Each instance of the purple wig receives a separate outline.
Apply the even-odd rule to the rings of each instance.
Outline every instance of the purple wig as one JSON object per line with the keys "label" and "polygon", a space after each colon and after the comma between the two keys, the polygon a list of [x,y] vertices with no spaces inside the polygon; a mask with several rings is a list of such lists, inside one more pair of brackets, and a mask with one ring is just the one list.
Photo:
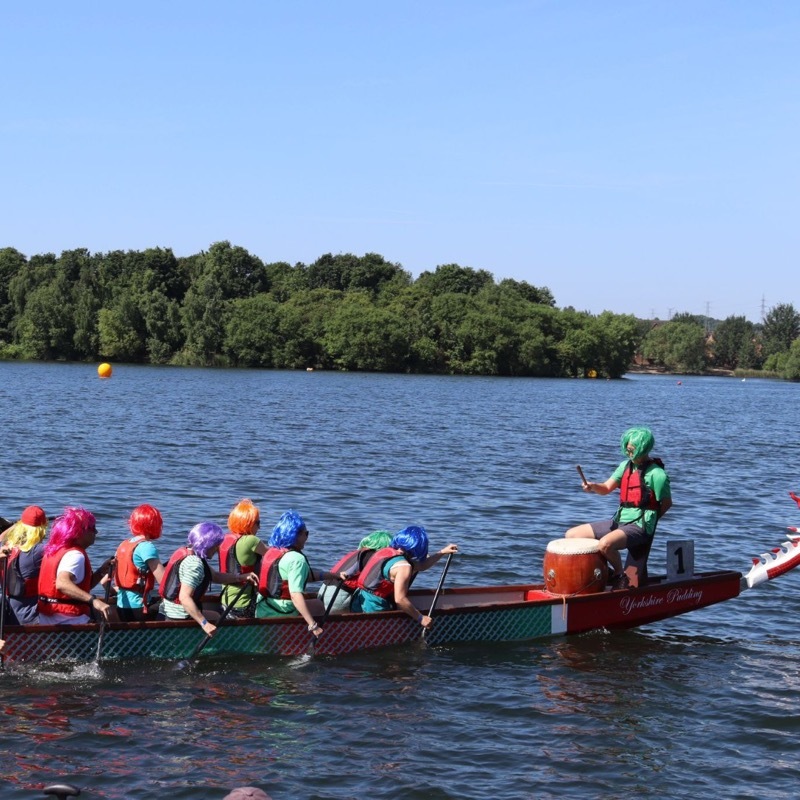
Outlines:
{"label": "purple wig", "polygon": [[270,546],[281,548],[289,548],[293,547],[301,531],[306,529],[305,523],[299,513],[292,510],[283,513],[273,530],[270,536],[269,541]]}
{"label": "purple wig", "polygon": [[188,545],[194,552],[197,555],[204,559],[207,558],[208,552],[221,544],[225,536],[224,532],[220,526],[212,522],[205,521],[197,524],[189,531],[188,538]]}
{"label": "purple wig", "polygon": [[428,550],[428,537],[424,528],[420,526],[410,526],[405,528],[395,535],[392,540],[390,546],[394,548],[402,550],[416,562],[422,562],[427,558]]}
{"label": "purple wig", "polygon": [[94,515],[83,507],[66,507],[63,514],[52,525],[49,539],[44,549],[45,555],[51,555],[62,548],[74,546],[78,538],[89,530],[96,527],[96,519]]}

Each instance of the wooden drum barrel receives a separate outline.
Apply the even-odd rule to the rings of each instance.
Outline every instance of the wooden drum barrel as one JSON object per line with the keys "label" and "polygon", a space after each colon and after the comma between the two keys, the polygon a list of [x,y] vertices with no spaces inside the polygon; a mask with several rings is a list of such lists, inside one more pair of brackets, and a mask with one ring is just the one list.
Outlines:
{"label": "wooden drum barrel", "polygon": [[547,546],[544,561],[544,574],[545,588],[552,593],[562,595],[576,595],[596,593],[603,591],[607,580],[607,564],[599,549],[599,542],[593,539],[581,538],[566,538],[551,541]]}

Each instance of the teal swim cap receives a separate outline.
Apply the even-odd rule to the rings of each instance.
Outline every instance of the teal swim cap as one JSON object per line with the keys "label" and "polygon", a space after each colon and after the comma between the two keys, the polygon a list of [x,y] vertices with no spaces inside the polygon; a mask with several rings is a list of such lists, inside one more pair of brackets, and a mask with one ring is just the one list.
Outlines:
{"label": "teal swim cap", "polygon": [[[648,427],[641,426],[636,426],[630,428],[623,433],[620,441],[622,454],[632,460],[634,460],[646,455],[653,449],[655,442],[654,436]],[[632,453],[628,453],[627,446],[631,445],[634,449]]]}

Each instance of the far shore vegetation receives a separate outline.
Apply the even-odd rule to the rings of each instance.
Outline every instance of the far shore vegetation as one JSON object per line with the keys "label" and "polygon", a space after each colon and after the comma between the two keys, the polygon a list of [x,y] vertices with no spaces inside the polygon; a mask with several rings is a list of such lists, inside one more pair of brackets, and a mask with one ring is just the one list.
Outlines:
{"label": "far shore vegetation", "polygon": [[596,315],[570,307],[558,308],[550,289],[511,279],[496,281],[490,272],[447,263],[413,278],[408,271],[379,255],[325,254],[311,264],[265,263],[245,249],[222,241],[197,254],[178,258],[169,248],[93,253],[83,249],[27,256],[11,247],[0,249],[0,359],[127,362],[131,363],[478,375],[617,378],[632,369],[698,374],[716,373],[800,380],[800,315],[791,304],[776,304],[758,324],[734,315],[721,321],[682,312],[665,321],[607,312]]}

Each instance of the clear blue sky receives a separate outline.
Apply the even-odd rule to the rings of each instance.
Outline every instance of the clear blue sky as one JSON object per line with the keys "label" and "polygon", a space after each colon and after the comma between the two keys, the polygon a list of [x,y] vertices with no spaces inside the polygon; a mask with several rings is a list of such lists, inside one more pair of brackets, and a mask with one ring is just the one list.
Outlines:
{"label": "clear blue sky", "polygon": [[663,317],[678,311],[760,319],[762,308],[790,302],[800,309],[797,268],[800,245],[800,2],[760,0],[281,0],[138,0],[129,3],[76,0],[2,0],[0,7],[0,243],[30,255],[82,247],[95,251],[169,246],[179,256],[195,254],[224,239],[267,261],[311,262],[326,252],[378,253],[416,274],[453,262],[550,288],[559,307]]}

